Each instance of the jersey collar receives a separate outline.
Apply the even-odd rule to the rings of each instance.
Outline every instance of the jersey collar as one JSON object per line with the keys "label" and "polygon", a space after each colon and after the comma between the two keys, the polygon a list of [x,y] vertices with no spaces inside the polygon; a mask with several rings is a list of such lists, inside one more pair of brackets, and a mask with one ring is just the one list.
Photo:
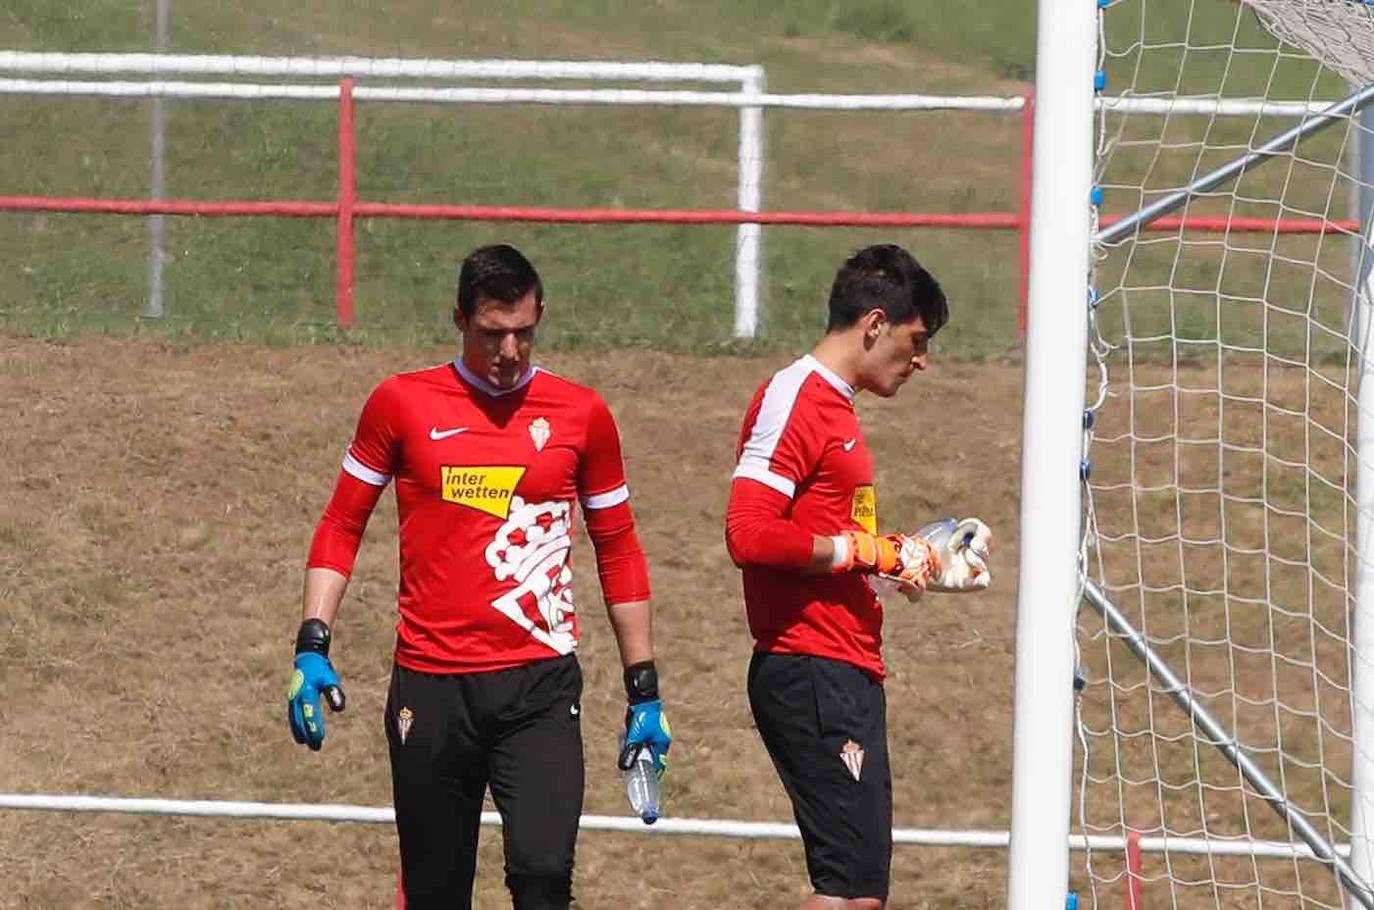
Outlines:
{"label": "jersey collar", "polygon": [[844,396],[848,400],[852,401],[856,393],[855,389],[835,372],[808,353],[801,359],[810,369],[818,374]]}
{"label": "jersey collar", "polygon": [[452,365],[463,381],[480,391],[492,397],[501,397],[519,391],[528,385],[539,368],[531,364],[513,387],[506,389],[501,389],[471,371],[463,362],[460,356],[452,360]]}

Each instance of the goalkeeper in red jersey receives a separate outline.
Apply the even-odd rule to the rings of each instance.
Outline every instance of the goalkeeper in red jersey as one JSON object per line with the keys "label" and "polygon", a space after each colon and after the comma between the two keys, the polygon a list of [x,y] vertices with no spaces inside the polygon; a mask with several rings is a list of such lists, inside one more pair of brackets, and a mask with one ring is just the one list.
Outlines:
{"label": "goalkeeper in red jersey", "polygon": [[880,576],[915,600],[925,589],[960,590],[986,587],[989,531],[978,519],[957,522],[930,535],[878,535],[873,462],[853,407],[853,398],[861,389],[889,398],[915,373],[927,368],[929,340],[949,318],[946,298],[937,281],[899,245],[879,245],[858,251],[837,272],[830,295],[828,330],[812,352],[772,376],[757,390],[743,420],[727,512],[726,537],[731,558],[742,569],[745,605],[755,649],[748,669],[748,694],[756,726],[794,807],[814,891],[802,907],[877,910],[886,904],[890,875],[892,803],[881,648],[883,608],[871,582]]}
{"label": "goalkeeper in red jersey", "polygon": [[582,688],[570,553],[573,518],[580,501],[622,663],[628,703],[622,765],[647,749],[660,773],[671,739],[659,696],[652,643],[649,578],[630,508],[617,427],[599,394],[531,364],[531,349],[544,306],[542,281],[528,259],[508,245],[476,249],[461,263],[454,320],[462,336],[462,354],[448,364],[393,376],[376,387],[366,403],[309,552],[287,717],[295,740],[318,751],[326,735],[321,698],[336,712],[344,707],[343,690],[329,658],[332,628],[368,518],[387,484],[394,479],[399,517],[400,573],[394,666],[385,714],[402,869],[401,883],[407,910],[471,907],[482,802],[488,787],[503,819],[506,883],[517,910],[569,908],[575,843],[585,784],[579,707]]}

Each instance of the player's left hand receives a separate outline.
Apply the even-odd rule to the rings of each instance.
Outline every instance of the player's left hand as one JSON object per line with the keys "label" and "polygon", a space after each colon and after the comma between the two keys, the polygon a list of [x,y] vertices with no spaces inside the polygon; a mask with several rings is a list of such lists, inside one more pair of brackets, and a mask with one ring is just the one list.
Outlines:
{"label": "player's left hand", "polygon": [[656,772],[661,776],[666,769],[666,757],[672,742],[671,730],[660,698],[628,705],[626,715],[624,745],[618,760],[618,765],[622,771],[632,767],[642,749],[649,749]]}

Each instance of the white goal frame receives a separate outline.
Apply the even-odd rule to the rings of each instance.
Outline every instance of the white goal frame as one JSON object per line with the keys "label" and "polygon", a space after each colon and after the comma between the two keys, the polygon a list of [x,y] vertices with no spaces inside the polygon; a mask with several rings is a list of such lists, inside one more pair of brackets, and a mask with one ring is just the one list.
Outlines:
{"label": "white goal frame", "polygon": [[1068,850],[1072,785],[1074,619],[1079,590],[1077,554],[1080,538],[1082,499],[1079,471],[1086,376],[1087,324],[1084,309],[1088,291],[1097,5],[1081,0],[1039,0],[1037,16],[1036,110],[1024,395],[1019,564],[1013,727],[1013,784],[1007,906],[1012,910],[1048,910],[1065,906],[1069,873]]}
{"label": "white goal frame", "polygon": [[[1070,880],[1066,844],[1088,839],[1070,835],[1074,754],[1075,615],[1084,597],[1107,613],[1111,603],[1079,573],[1083,502],[1082,487],[1090,252],[1094,240],[1120,239],[1179,206],[1196,191],[1225,182],[1265,157],[1265,148],[1286,149],[1316,129],[1302,132],[1324,118],[1312,117],[1234,162],[1198,179],[1191,187],[1095,234],[1092,214],[1094,109],[1098,106],[1096,76],[1099,4],[1068,0],[1039,0],[1030,272],[1023,428],[1020,574],[1017,613],[1013,764],[1013,802],[1008,873],[1009,910],[1039,910],[1065,906]],[[1361,888],[1374,870],[1370,840],[1374,814],[1374,667],[1357,656],[1353,661],[1352,699],[1355,704],[1351,845],[1306,852],[1329,864],[1346,887],[1347,905],[1369,907],[1374,896]],[[1352,586],[1356,593],[1354,649],[1374,656],[1374,388],[1374,364],[1367,341],[1358,395],[1357,543],[1359,570]],[[1359,338],[1374,330],[1374,277],[1358,297]],[[1334,116],[1346,119],[1369,103],[1373,85],[1328,108]],[[1164,679],[1161,689],[1186,706],[1191,696],[1161,663],[1150,670]],[[1212,736],[1235,764],[1246,764],[1234,730]],[[1203,730],[1212,722],[1203,709],[1184,707]],[[1179,112],[1192,101],[1152,100],[1164,110]],[[1301,836],[1304,819],[1289,817],[1291,828]],[[1365,226],[1365,244],[1374,247],[1370,224]],[[1267,800],[1262,774],[1259,784],[1246,777]]]}

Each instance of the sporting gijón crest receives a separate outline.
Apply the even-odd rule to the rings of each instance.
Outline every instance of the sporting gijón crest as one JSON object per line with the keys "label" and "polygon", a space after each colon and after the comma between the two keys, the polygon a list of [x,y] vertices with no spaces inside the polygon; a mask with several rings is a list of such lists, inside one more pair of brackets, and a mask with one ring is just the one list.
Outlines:
{"label": "sporting gij\u00f3n crest", "polygon": [[840,756],[846,767],[856,781],[860,780],[865,753],[863,747],[858,743],[848,739],[842,748]]}

